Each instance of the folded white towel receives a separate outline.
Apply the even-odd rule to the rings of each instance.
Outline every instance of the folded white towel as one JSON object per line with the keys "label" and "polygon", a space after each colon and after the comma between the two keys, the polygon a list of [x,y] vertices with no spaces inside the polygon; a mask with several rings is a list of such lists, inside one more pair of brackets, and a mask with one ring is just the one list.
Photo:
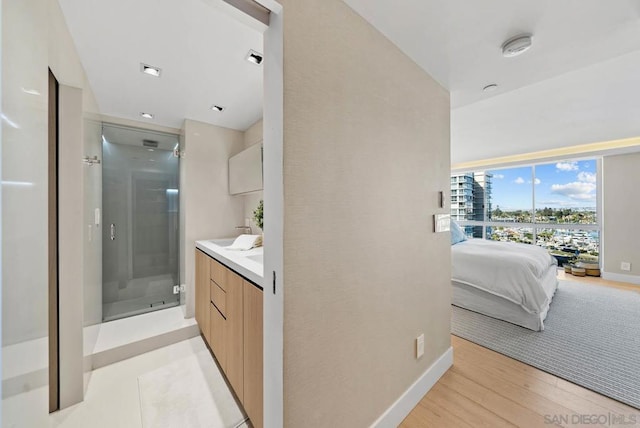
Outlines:
{"label": "folded white towel", "polygon": [[239,251],[244,251],[249,250],[260,245],[261,235],[255,235],[243,234],[238,236],[231,245],[223,248],[228,250]]}

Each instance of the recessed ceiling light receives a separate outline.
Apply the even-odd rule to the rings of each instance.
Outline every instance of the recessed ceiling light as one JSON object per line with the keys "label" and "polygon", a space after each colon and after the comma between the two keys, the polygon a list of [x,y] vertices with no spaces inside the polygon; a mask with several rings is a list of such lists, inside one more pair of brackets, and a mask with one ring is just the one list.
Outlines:
{"label": "recessed ceiling light", "polygon": [[502,46],[502,52],[504,57],[514,57],[519,55],[531,48],[532,42],[532,37],[529,35],[521,34],[505,41]]}
{"label": "recessed ceiling light", "polygon": [[141,111],[140,116],[147,119],[153,119],[154,117],[154,115],[150,113],[142,112]]}
{"label": "recessed ceiling light", "polygon": [[483,89],[484,92],[491,92],[497,90],[498,86],[497,84],[488,84],[490,85],[486,85]]}
{"label": "recessed ceiling light", "polygon": [[160,68],[149,65],[148,64],[140,63],[140,71],[146,74],[156,77],[160,77],[161,73],[161,69]]}
{"label": "recessed ceiling light", "polygon": [[226,108],[222,106],[216,105],[212,105],[210,109],[217,112],[221,112],[225,110]]}
{"label": "recessed ceiling light", "polygon": [[248,61],[256,65],[260,65],[263,61],[263,55],[253,50],[250,50],[245,58]]}

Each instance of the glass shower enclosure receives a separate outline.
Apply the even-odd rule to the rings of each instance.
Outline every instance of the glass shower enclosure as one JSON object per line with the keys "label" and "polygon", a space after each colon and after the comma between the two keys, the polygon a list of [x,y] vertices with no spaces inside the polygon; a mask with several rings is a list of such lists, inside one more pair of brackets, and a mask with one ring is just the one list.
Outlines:
{"label": "glass shower enclosure", "polygon": [[103,322],[180,305],[179,282],[179,158],[173,154],[179,140],[177,135],[163,133],[103,123],[102,191],[103,205]]}

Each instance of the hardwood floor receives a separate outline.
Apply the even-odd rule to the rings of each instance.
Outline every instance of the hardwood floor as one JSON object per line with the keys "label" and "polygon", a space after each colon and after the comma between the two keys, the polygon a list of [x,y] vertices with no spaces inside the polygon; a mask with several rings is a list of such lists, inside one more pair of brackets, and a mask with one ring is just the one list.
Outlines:
{"label": "hardwood floor", "polygon": [[[401,428],[428,427],[565,427],[608,427],[615,426],[640,427],[640,411],[515,360],[452,335],[452,345],[454,349],[454,365],[437,383],[401,424]],[[640,292],[640,287],[604,280],[600,278],[579,278],[559,273],[559,279],[574,280]],[[624,418],[625,423],[611,423],[613,417]]]}
{"label": "hardwood floor", "polygon": [[566,273],[562,269],[558,269],[558,279],[561,280],[575,281],[587,283],[595,285],[599,285],[617,288],[623,290],[632,291],[640,293],[640,285],[637,285],[613,281],[604,279],[600,277],[577,277],[570,274]]}

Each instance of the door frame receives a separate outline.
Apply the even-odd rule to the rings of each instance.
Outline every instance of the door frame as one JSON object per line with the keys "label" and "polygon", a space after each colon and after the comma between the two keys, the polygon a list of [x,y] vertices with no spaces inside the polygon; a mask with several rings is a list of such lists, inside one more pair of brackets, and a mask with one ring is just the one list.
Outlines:
{"label": "door frame", "polygon": [[59,391],[59,294],[58,255],[58,147],[59,143],[58,124],[59,83],[49,68],[48,73],[48,307],[49,311],[48,315],[49,379],[49,413],[56,411],[60,409]]}

